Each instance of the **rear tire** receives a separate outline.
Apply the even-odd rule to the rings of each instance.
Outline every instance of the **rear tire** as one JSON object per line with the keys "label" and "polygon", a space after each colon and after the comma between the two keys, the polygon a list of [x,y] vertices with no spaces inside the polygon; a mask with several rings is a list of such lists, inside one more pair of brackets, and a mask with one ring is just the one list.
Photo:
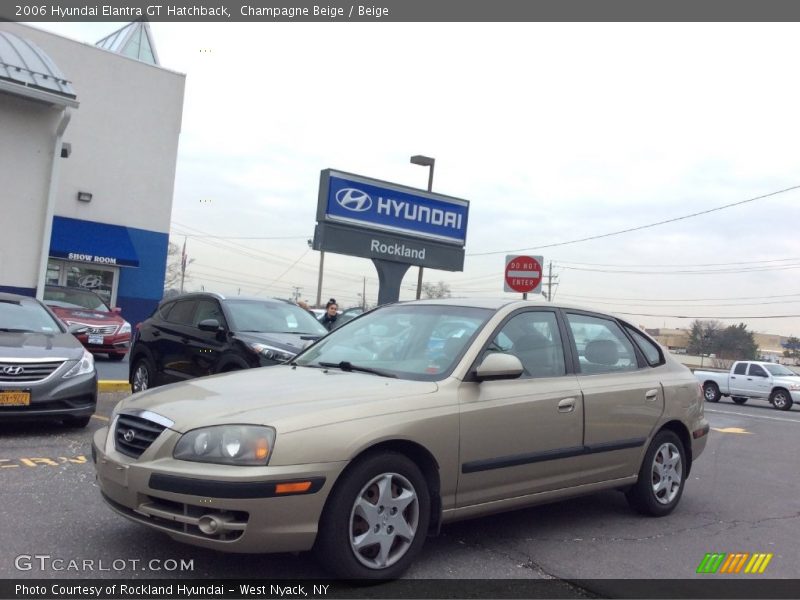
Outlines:
{"label": "rear tire", "polygon": [[716,383],[712,382],[706,382],[703,386],[703,394],[706,401],[711,402],[719,402],[721,395],[719,388]]}
{"label": "rear tire", "polygon": [[789,392],[783,389],[775,389],[770,396],[770,401],[776,409],[786,411],[790,410],[793,404],[793,401]]}
{"label": "rear tire", "polygon": [[636,484],[626,494],[626,498],[632,508],[645,515],[659,517],[668,515],[674,510],[680,500],[684,487],[687,468],[684,447],[679,437],[671,430],[661,430],[653,439],[644,457]]}
{"label": "rear tire", "polygon": [[130,380],[132,392],[134,393],[146,390],[155,386],[155,369],[152,362],[147,357],[143,356],[136,359]]}
{"label": "rear tire", "polygon": [[740,405],[744,404],[748,401],[748,397],[732,397],[733,402]]}
{"label": "rear tire", "polygon": [[397,578],[407,569],[424,544],[430,520],[430,496],[426,480],[418,467],[406,456],[393,451],[369,456],[353,464],[343,475],[332,491],[320,520],[319,531],[314,550],[320,563],[338,577],[346,579],[380,580]]}

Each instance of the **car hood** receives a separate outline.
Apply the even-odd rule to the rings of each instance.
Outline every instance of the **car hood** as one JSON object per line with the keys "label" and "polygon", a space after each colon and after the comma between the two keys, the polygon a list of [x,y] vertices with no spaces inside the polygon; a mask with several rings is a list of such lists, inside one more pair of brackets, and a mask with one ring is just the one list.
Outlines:
{"label": "car hood", "polygon": [[437,383],[403,380],[353,372],[343,372],[338,370],[277,365],[200,378],[149,390],[134,395],[120,404],[120,411],[147,410],[168,418],[174,423],[171,429],[181,432],[204,426],[227,423],[272,425],[284,432],[363,417],[366,411],[371,415],[403,411],[403,402],[397,399],[433,393],[438,389]]}
{"label": "car hood", "polygon": [[235,336],[242,341],[246,343],[260,343],[274,346],[282,350],[286,350],[296,354],[318,339],[324,336],[324,333],[320,334],[275,333],[245,332],[236,332]]}
{"label": "car hood", "polygon": [[83,354],[83,347],[73,335],[65,333],[32,333],[0,332],[0,360],[23,359],[80,359]]}
{"label": "car hood", "polygon": [[89,324],[105,324],[122,323],[123,318],[113,313],[98,311],[87,309],[69,309],[61,307],[48,306],[57,316],[63,320],[77,321]]}
{"label": "car hood", "polygon": [[774,376],[772,380],[773,386],[777,384],[786,385],[788,386],[792,384],[800,384],[800,377],[794,376],[780,375],[782,376]]}

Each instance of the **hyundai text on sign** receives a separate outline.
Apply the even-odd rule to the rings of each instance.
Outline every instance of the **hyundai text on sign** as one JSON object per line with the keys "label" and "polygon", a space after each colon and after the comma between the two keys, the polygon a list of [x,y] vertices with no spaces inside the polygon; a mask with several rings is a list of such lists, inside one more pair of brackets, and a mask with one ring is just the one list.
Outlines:
{"label": "hyundai text on sign", "polygon": [[468,219],[468,201],[331,170],[322,172],[323,181],[320,190],[326,196],[320,198],[320,209],[323,213],[318,215],[318,221],[329,221],[433,240],[461,246],[465,244]]}
{"label": "hyundai text on sign", "polygon": [[505,281],[504,290],[507,292],[530,293],[537,293],[540,291],[542,276],[542,268],[543,256],[537,256],[533,257],[524,255],[507,255],[505,265]]}

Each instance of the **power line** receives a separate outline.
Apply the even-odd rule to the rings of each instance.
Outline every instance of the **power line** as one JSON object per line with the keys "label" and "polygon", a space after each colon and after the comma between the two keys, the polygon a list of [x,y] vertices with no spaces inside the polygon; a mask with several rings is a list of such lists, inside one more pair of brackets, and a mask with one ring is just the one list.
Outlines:
{"label": "power line", "polygon": [[680,298],[661,298],[657,299],[647,298],[625,298],[613,297],[591,296],[574,295],[568,294],[562,294],[562,297],[594,300],[597,299],[612,300],[629,301],[658,302],[674,302],[678,301],[689,302],[714,301],[735,300],[769,299],[774,298],[784,298],[800,296],[800,292],[791,294],[763,296],[745,297],[715,298],[698,298],[694,299]]}
{"label": "power line", "polygon": [[614,311],[616,314],[625,315],[642,316],[664,318],[697,319],[717,319],[722,320],[735,319],[739,320],[752,319],[772,319],[795,318],[800,317],[800,314],[788,315],[768,315],[746,316],[699,316],[677,315],[650,314],[644,313],[624,312]]}
{"label": "power line", "polygon": [[535,247],[474,253],[469,253],[465,256],[481,256],[512,253],[527,251],[538,250],[604,238],[654,227],[707,214],[718,211],[752,202],[798,189],[800,189],[800,185],[797,185],[760,196],[740,201],[694,213],[661,221],[604,234],[586,237],[578,239]]}
{"label": "power line", "polygon": [[637,267],[664,268],[701,267],[720,266],[743,265],[751,265],[767,263],[794,261],[800,261],[800,258],[785,258],[779,259],[753,261],[740,261],[725,263],[702,263],[670,265],[656,264],[613,264],[589,263],[559,260],[556,264],[561,265],[601,266],[606,267],[632,268]]}
{"label": "power line", "polygon": [[575,267],[560,265],[561,269],[589,272],[616,274],[621,274],[670,275],[698,275],[731,274],[790,270],[800,268],[800,263],[795,264],[776,266],[752,267],[733,269],[729,268],[723,269],[687,270],[661,271],[634,270],[614,269],[602,269]]}

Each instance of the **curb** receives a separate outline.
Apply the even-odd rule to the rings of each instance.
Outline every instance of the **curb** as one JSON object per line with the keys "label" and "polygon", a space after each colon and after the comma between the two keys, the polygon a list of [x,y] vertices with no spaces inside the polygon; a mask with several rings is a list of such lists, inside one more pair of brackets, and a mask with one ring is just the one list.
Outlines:
{"label": "curb", "polygon": [[128,381],[120,380],[98,380],[98,392],[131,392],[131,387]]}

